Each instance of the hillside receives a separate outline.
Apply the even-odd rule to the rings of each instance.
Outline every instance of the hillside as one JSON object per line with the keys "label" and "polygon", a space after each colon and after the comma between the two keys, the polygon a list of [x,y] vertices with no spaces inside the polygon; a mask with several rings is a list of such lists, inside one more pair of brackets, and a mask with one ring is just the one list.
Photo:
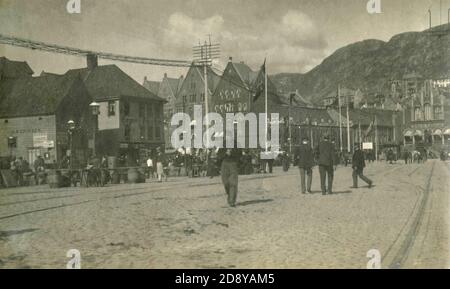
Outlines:
{"label": "hillside", "polygon": [[[298,90],[301,95],[315,103],[320,103],[323,98],[336,90],[338,84],[351,88],[358,88],[371,91],[383,91],[387,90],[387,84],[390,79],[401,79],[406,74],[414,71],[420,74],[425,78],[438,78],[450,75],[450,26],[445,25],[421,32],[409,32],[396,35],[387,42],[376,40],[367,40],[355,43],[339,49],[312,70],[304,74],[286,73],[270,76],[282,92]],[[442,35],[436,32],[447,29],[447,34]]]}

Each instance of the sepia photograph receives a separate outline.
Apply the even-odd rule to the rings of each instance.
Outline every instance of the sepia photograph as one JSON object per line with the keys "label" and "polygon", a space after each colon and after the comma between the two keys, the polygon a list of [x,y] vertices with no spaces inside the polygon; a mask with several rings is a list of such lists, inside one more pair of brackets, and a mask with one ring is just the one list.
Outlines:
{"label": "sepia photograph", "polygon": [[[280,279],[269,270],[292,269],[450,269],[450,0],[22,0],[0,0],[0,269],[181,269],[170,281],[173,286],[254,285],[275,285]],[[216,269],[214,275],[190,271]],[[251,275],[238,271],[255,268]],[[226,274],[219,270],[237,270]]]}

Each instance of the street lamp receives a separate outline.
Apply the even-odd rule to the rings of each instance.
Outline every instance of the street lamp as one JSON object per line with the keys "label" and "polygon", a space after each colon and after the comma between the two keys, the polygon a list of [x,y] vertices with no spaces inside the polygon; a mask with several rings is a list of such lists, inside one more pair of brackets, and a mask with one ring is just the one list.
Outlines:
{"label": "street lamp", "polygon": [[69,164],[71,171],[73,168],[73,133],[76,127],[75,123],[73,120],[69,120],[67,123],[68,131],[70,139],[70,153]]}
{"label": "street lamp", "polygon": [[96,153],[96,132],[97,128],[98,116],[100,114],[100,110],[99,109],[100,105],[96,102],[94,101],[89,105],[93,116],[95,117],[94,121],[93,140],[93,154],[95,157]]}

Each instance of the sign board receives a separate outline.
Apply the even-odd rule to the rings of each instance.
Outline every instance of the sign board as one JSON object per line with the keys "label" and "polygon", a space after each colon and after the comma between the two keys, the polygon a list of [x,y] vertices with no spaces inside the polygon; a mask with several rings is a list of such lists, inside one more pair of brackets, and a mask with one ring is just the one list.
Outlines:
{"label": "sign board", "polygon": [[45,133],[34,133],[33,136],[33,146],[36,147],[46,147],[47,141],[47,134]]}
{"label": "sign board", "polygon": [[373,143],[369,142],[365,143],[363,143],[362,148],[364,150],[373,150]]}

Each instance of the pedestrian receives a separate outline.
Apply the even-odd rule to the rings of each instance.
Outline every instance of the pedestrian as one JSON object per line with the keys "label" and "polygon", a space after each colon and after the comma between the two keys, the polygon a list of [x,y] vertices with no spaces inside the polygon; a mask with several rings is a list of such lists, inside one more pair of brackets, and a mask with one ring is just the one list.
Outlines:
{"label": "pedestrian", "polygon": [[364,176],[363,171],[365,167],[365,160],[364,155],[361,150],[359,144],[355,144],[355,151],[352,158],[352,165],[353,171],[352,175],[353,179],[353,188],[358,188],[358,177],[360,178],[368,184],[370,189],[372,187],[373,181],[368,178]]}
{"label": "pedestrian", "polygon": [[157,150],[156,165],[156,171],[158,182],[162,182],[164,173],[164,168],[165,156],[163,152],[161,152],[161,150],[158,146]]}
{"label": "pedestrian", "polygon": [[328,135],[325,135],[322,140],[316,148],[316,152],[318,160],[320,177],[321,185],[322,195],[331,194],[333,193],[332,187],[333,187],[334,170],[335,162],[335,150],[332,144]]}
{"label": "pedestrian", "polygon": [[225,191],[227,195],[227,202],[230,207],[236,207],[236,202],[238,190],[238,174],[239,162],[241,158],[242,154],[241,150],[235,147],[236,148],[223,148],[219,150],[218,155],[219,160],[221,169],[221,176]]}
{"label": "pedestrian", "polygon": [[150,154],[149,154],[147,158],[147,162],[146,160],[147,166],[147,172],[148,178],[153,179],[154,175],[154,170],[153,161]]}
{"label": "pedestrian", "polygon": [[[301,182],[301,190],[302,194],[306,194],[306,191],[311,194],[311,188],[313,172],[314,162],[314,153],[312,149],[308,139],[304,138],[301,145],[296,149],[294,157],[295,162],[299,169]],[[305,174],[306,176],[306,183],[305,180]]]}

